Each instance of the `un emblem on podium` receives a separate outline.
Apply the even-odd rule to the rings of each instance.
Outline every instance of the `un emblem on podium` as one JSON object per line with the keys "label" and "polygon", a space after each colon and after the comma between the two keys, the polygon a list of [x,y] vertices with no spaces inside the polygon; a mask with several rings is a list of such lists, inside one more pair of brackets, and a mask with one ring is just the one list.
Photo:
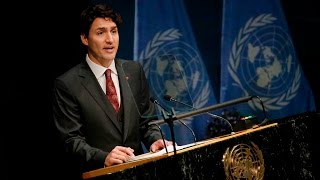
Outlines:
{"label": "un emblem on podium", "polygon": [[265,168],[263,156],[261,150],[259,150],[258,146],[252,142],[251,143],[250,145],[246,144],[239,144],[231,148],[227,148],[226,152],[224,153],[222,161],[224,165],[224,170],[226,175],[226,179],[231,180],[241,180],[239,179],[253,180],[251,179],[259,180],[263,179],[265,170]]}

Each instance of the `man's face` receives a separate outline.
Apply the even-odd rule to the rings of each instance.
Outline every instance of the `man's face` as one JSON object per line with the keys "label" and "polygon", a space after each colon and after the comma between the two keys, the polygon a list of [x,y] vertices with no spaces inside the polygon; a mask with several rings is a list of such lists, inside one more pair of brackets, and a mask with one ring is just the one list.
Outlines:
{"label": "man's face", "polygon": [[96,18],[93,22],[89,31],[89,33],[88,37],[81,36],[82,42],[86,45],[88,46],[88,52],[90,59],[96,63],[106,66],[108,66],[115,57],[118,49],[119,43],[119,35],[117,26],[111,19],[107,18]]}

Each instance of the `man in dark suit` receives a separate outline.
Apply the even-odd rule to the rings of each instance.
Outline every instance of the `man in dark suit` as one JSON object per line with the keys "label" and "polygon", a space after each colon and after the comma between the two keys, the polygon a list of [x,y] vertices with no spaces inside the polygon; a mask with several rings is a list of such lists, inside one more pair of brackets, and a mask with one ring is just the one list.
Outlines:
{"label": "man in dark suit", "polygon": [[[54,122],[65,150],[69,154],[82,166],[82,171],[86,171],[107,166],[123,163],[127,161],[134,156],[143,153],[142,142],[152,151],[157,151],[173,143],[162,139],[159,129],[156,127],[149,127],[141,128],[140,123],[146,121],[141,117],[147,117],[154,114],[154,105],[149,101],[150,96],[147,81],[142,67],[138,62],[126,60],[116,59],[116,55],[119,44],[118,24],[121,23],[121,17],[109,7],[105,5],[91,5],[81,13],[81,22],[80,35],[82,43],[87,47],[87,54],[85,60],[57,78],[54,83],[53,110]],[[107,69],[111,69],[111,73],[112,81],[115,86],[115,92],[114,96],[117,104],[113,106],[106,95],[109,91],[105,84],[111,83],[106,79],[105,72]]]}

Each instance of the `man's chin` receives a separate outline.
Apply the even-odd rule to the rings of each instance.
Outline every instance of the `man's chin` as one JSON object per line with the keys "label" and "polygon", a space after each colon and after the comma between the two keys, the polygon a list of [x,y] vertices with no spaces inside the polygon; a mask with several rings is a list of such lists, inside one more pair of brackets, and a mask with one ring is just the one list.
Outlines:
{"label": "man's chin", "polygon": [[108,55],[103,58],[108,59],[106,60],[111,61],[115,59],[115,55]]}

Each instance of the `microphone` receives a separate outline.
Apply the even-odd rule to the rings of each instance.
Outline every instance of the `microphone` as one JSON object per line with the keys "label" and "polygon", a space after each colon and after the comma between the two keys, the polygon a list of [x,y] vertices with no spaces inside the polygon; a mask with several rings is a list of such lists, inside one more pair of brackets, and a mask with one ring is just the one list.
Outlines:
{"label": "microphone", "polygon": [[[173,127],[173,120],[172,118],[173,114],[171,113],[158,102],[155,98],[151,96],[150,99],[151,102],[157,105],[157,106],[161,108],[161,113],[162,111],[163,118],[168,124],[171,134],[172,141],[173,143],[174,153],[176,156],[176,145],[174,132]],[[167,152],[168,152],[167,148],[165,145],[166,151]],[[166,112],[167,114],[164,113]]]}
{"label": "microphone", "polygon": [[[196,110],[198,109],[190,105],[183,102],[179,101],[175,99],[169,95],[164,95],[163,99],[164,97],[164,99],[169,101],[178,103],[188,107],[192,109]],[[205,113],[214,118],[217,118],[226,122],[229,126],[231,130],[231,134],[235,133],[234,132],[233,128],[230,122],[226,119],[220,116],[213,114],[209,112],[207,112]]]}
{"label": "microphone", "polygon": [[150,97],[150,101],[155,104],[157,105],[163,110],[168,114],[166,115],[172,115],[171,112],[161,105],[157,100],[158,99],[153,98],[155,97]]}
{"label": "microphone", "polygon": [[[151,101],[156,104],[158,105],[165,111],[169,114],[172,114],[173,116],[174,113],[169,112],[166,108],[161,105],[154,97],[150,97],[150,101]],[[194,131],[185,123],[179,119],[177,120],[186,127],[187,127],[190,132],[192,133],[194,140],[195,144],[197,141]]]}

